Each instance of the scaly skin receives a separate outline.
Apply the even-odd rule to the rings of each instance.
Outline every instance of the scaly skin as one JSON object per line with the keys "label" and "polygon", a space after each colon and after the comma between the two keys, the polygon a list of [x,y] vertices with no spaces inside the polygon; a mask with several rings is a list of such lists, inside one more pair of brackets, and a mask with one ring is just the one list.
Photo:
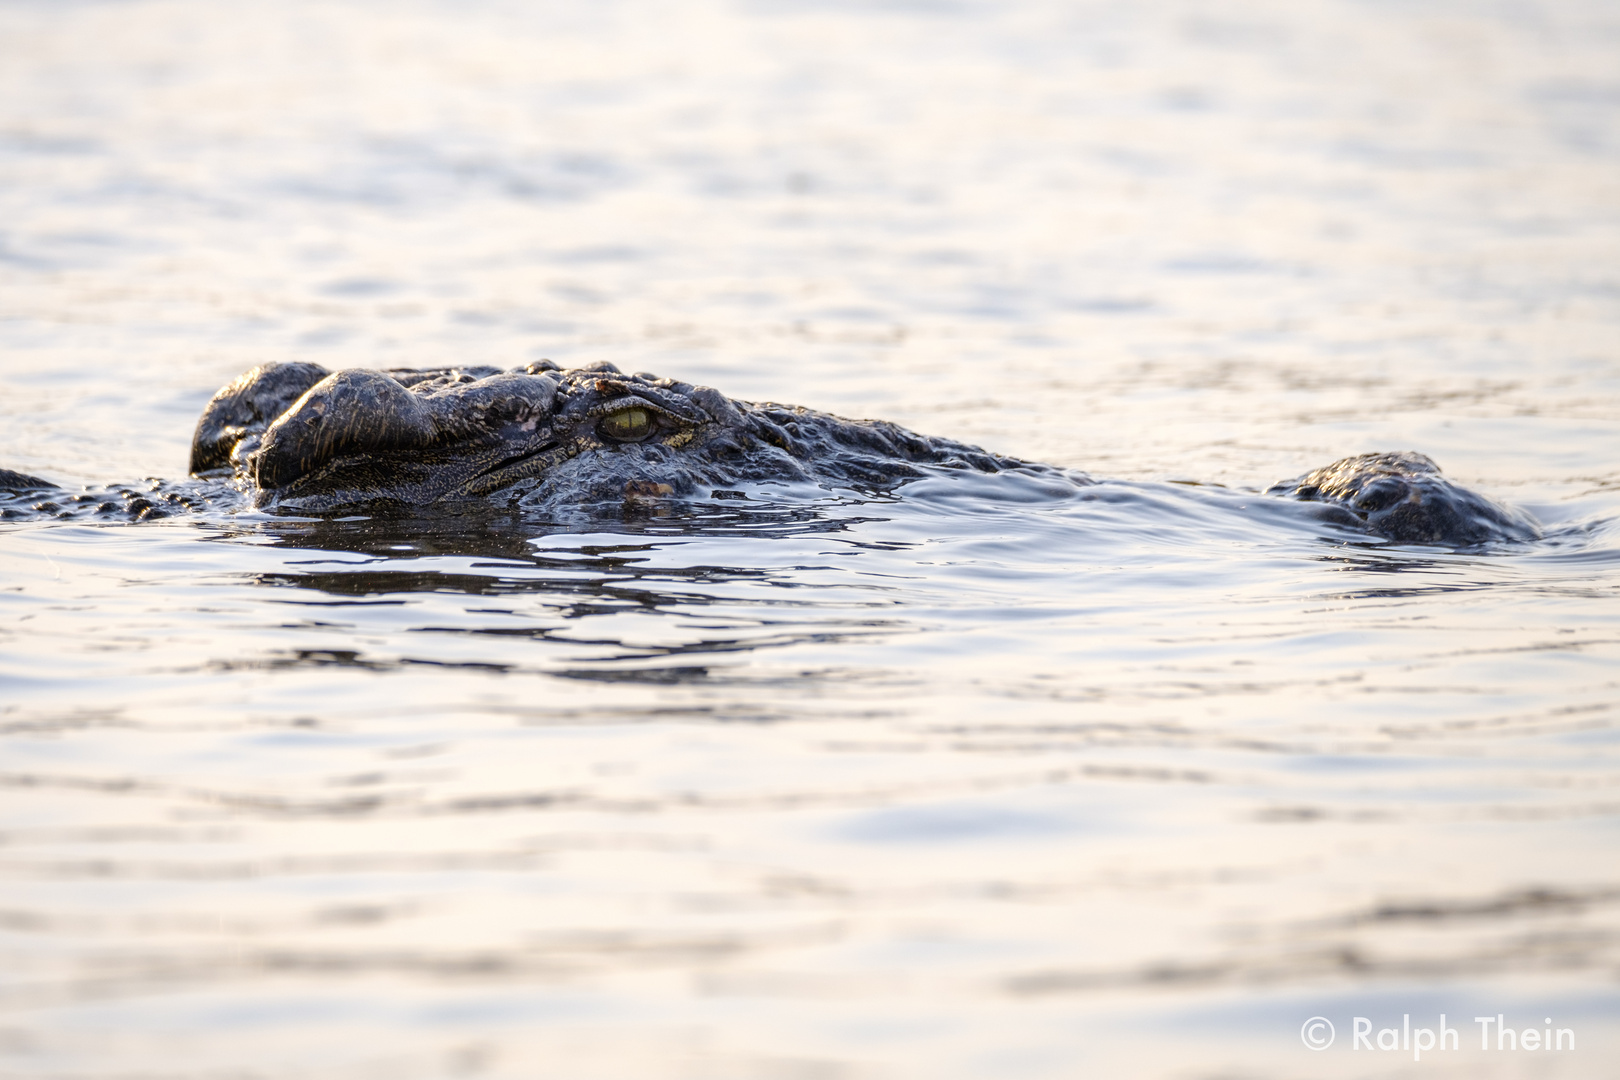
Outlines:
{"label": "scaly skin", "polygon": [[[3,516],[127,513],[140,519],[247,498],[256,506],[319,515],[490,498],[542,511],[671,498],[745,498],[748,485],[796,483],[873,492],[940,470],[1061,474],[1071,483],[1090,483],[1078,474],[1004,457],[953,440],[925,437],[888,422],[849,420],[803,408],[729,399],[715,390],[643,374],[625,375],[606,362],[566,371],[547,360],[513,371],[476,367],[420,371],[326,370],[314,364],[269,364],[251,370],[216,393],[199,420],[190,461],[195,480],[65,496],[38,478],[0,470],[0,490],[15,493]],[[1459,546],[1540,536],[1528,517],[1445,480],[1431,460],[1416,453],[1351,457],[1270,489],[1270,494],[1321,504],[1322,515],[1398,542]]]}
{"label": "scaly skin", "polygon": [[1526,540],[1540,538],[1540,529],[1528,516],[1455,484],[1442,476],[1438,465],[1422,453],[1404,452],[1357,455],[1269,487],[1267,494],[1326,504],[1335,509],[1337,519],[1347,524],[1359,524],[1375,534],[1402,543],[1466,546],[1501,539]]}
{"label": "scaly skin", "polygon": [[[806,482],[839,487],[886,488],[920,474],[919,464],[997,472],[1023,464],[954,441],[923,438],[893,424],[842,419],[804,409],[734,401],[711,389],[645,375],[625,375],[606,362],[567,371],[545,360],[511,373],[485,368],[385,372],[346,370],[329,375],[310,365],[263,366],[222,390],[203,413],[193,451],[192,472],[201,476],[230,474],[257,505],[320,513],[384,503],[413,505],[494,496],[536,508],[558,508],[625,500],[736,494],[735,486],[767,481]],[[300,383],[305,389],[289,405],[282,401]]]}

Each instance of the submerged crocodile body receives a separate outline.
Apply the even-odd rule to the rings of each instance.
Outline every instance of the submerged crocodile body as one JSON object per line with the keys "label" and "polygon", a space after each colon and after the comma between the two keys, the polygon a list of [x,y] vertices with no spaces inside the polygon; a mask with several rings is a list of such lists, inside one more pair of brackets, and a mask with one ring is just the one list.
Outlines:
{"label": "submerged crocodile body", "polygon": [[[1001,456],[954,440],[922,436],[889,422],[849,420],[804,408],[733,400],[712,389],[644,374],[627,375],[605,362],[568,370],[543,360],[509,372],[490,367],[379,371],[348,369],[333,373],[313,363],[267,364],[247,372],[214,395],[198,423],[191,454],[192,482],[123,486],[71,495],[38,478],[0,469],[0,489],[15,497],[1,513],[64,516],[127,514],[137,519],[232,502],[320,516],[390,506],[496,499],[539,510],[697,498],[746,499],[745,488],[800,483],[835,489],[883,491],[932,472],[951,471],[1048,473],[1076,486],[1091,483],[1081,474]],[[1449,482],[1423,454],[1397,453],[1353,456],[1269,489],[1266,493],[1315,504],[1319,516],[1398,542],[1460,546],[1540,535],[1529,517]]]}

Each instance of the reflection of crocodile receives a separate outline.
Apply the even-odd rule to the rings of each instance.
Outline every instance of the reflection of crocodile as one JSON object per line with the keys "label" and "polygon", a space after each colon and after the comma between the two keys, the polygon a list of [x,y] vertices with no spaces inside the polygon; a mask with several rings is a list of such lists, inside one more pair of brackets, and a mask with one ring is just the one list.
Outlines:
{"label": "reflection of crocodile", "polygon": [[[197,481],[58,497],[47,482],[0,469],[0,491],[51,493],[28,507],[37,514],[128,513],[138,518],[250,496],[255,506],[321,515],[389,504],[410,506],[491,497],[545,511],[591,504],[658,501],[667,498],[748,498],[744,489],[798,482],[843,489],[880,490],[940,470],[1045,473],[1077,485],[1090,482],[1077,474],[1003,457],[951,440],[921,436],[888,422],[848,420],[803,408],[735,401],[711,389],[643,374],[625,375],[606,362],[564,372],[547,360],[513,371],[476,367],[423,371],[326,370],[310,363],[270,364],[251,370],[216,393],[198,423],[190,467]],[[1319,504],[1321,515],[1400,542],[1458,545],[1538,536],[1534,523],[1519,513],[1452,484],[1421,454],[1376,454],[1349,458],[1270,489],[1270,493]]]}

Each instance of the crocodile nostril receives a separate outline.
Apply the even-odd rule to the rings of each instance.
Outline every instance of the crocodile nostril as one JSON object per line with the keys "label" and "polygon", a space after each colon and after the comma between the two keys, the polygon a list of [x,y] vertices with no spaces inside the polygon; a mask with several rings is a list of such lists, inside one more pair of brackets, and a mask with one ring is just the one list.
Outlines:
{"label": "crocodile nostril", "polygon": [[[253,460],[254,480],[261,487],[281,487],[344,454],[424,448],[429,445],[436,430],[422,399],[385,373],[347,369],[322,379],[267,428]],[[326,426],[323,421],[325,412],[332,412],[335,423]]]}

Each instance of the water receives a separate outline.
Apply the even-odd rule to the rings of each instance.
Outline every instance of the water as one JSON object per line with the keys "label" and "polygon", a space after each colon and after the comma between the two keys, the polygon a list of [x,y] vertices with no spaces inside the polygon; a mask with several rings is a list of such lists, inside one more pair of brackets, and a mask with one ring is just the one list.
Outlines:
{"label": "water", "polygon": [[[1084,499],[1032,499],[1005,484],[922,481],[896,497],[690,508],[549,526],[500,514],[321,523],[245,513],[124,525],[8,523],[0,534],[0,1075],[15,1077],[1609,1076],[1620,1041],[1617,712],[1620,614],[1620,16],[1606,3],[966,3],[260,4],[130,1],[0,4],[0,465],[82,484],[181,474],[196,413],[220,383],[267,359],[372,366],[608,360],[761,398],[886,419],[1107,478]],[[1253,491],[1352,452],[1420,449],[1460,480],[1536,513],[1548,541],[1461,552],[1386,545],[1312,525]],[[1434,1031],[1443,1012],[1459,1046],[1423,1055],[1351,1048],[1353,1019]],[[1478,1015],[1574,1030],[1576,1051],[1479,1051]],[[1300,1026],[1315,1014],[1337,1025],[1330,1051],[1307,1051]]]}

